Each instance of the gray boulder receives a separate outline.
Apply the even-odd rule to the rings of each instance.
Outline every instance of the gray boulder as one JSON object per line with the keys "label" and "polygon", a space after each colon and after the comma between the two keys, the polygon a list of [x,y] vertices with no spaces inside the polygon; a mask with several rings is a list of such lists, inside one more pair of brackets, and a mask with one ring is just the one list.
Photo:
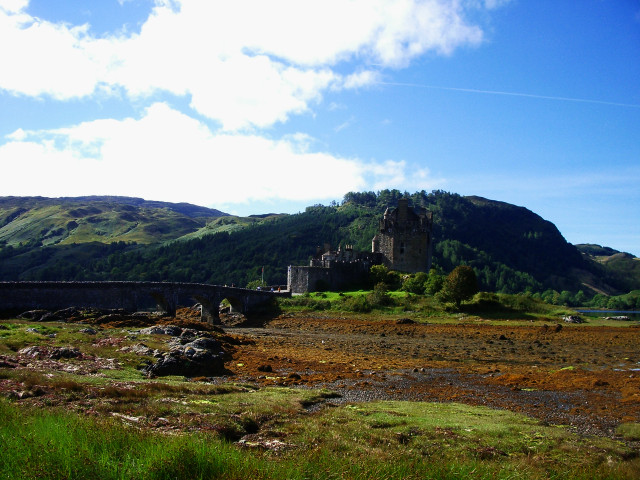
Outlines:
{"label": "gray boulder", "polygon": [[217,376],[225,374],[224,362],[227,357],[227,353],[223,349],[221,342],[215,339],[207,337],[201,337],[183,345],[176,346],[169,352],[165,354],[155,363],[147,366],[143,368],[143,372],[150,376],[161,376],[176,375],[189,377],[200,376]]}

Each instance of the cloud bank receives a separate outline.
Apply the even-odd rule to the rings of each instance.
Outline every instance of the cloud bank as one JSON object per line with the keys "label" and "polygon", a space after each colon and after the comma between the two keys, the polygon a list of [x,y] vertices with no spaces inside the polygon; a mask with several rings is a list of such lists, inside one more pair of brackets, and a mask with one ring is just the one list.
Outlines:
{"label": "cloud bank", "polygon": [[[203,0],[156,0],[137,34],[120,30],[103,36],[93,35],[90,24],[55,23],[30,15],[28,0],[0,0],[0,45],[11,47],[0,49],[0,94],[48,99],[59,103],[110,97],[134,104],[139,111],[136,117],[94,120],[50,130],[20,129],[0,141],[0,162],[16,176],[33,175],[32,194],[61,195],[72,181],[74,193],[138,194],[209,205],[237,195],[239,201],[281,198],[289,200],[335,198],[352,189],[394,187],[401,179],[422,189],[435,185],[425,169],[408,179],[407,166],[402,160],[364,161],[316,151],[313,140],[303,134],[277,139],[268,136],[269,129],[300,114],[309,113],[332,92],[359,89],[378,83],[384,69],[400,69],[427,53],[450,55],[459,47],[480,45],[484,37],[481,28],[465,19],[469,10],[495,7],[494,2],[447,0],[325,0],[320,2],[241,0],[230,2]],[[309,179],[320,168],[341,174],[323,185],[295,187]],[[186,101],[187,106],[179,111],[161,97],[168,94]]]}

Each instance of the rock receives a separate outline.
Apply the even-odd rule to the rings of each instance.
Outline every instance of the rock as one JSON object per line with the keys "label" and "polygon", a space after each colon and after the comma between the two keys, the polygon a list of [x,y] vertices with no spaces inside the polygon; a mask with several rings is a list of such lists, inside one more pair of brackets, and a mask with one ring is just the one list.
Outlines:
{"label": "rock", "polygon": [[416,322],[409,318],[401,318],[396,321],[396,324],[416,324],[414,323]]}
{"label": "rock", "polygon": [[41,320],[42,316],[50,312],[47,310],[38,309],[40,310],[33,310],[21,313],[21,314],[17,316],[17,318],[24,319],[26,319],[39,322]]}
{"label": "rock", "polygon": [[4,356],[0,356],[0,368],[15,368],[19,366],[19,365],[16,361],[9,357]]}
{"label": "rock", "polygon": [[198,332],[196,330],[188,328],[185,328],[180,335],[181,340],[186,340],[187,342],[192,341],[198,336]]}
{"label": "rock", "polygon": [[74,347],[55,347],[50,350],[46,347],[40,346],[29,346],[31,347],[26,347],[18,351],[17,354],[26,357],[37,359],[47,358],[57,360],[63,358],[77,358],[82,356],[82,354],[78,348]]}
{"label": "rock", "polygon": [[128,351],[134,353],[138,355],[153,355],[154,351],[154,350],[142,343],[141,343],[128,347],[124,347],[120,350]]}
{"label": "rock", "polygon": [[579,324],[584,323],[584,320],[580,317],[576,315],[568,315],[563,317],[563,321],[566,323],[572,323]]}
{"label": "rock", "polygon": [[59,316],[58,314],[50,312],[47,312],[41,317],[39,321],[42,322],[57,322],[66,320],[66,317]]}
{"label": "rock", "polygon": [[78,348],[74,347],[55,347],[49,355],[49,358],[53,359],[68,358],[66,359],[73,358],[77,358],[82,356],[82,354]]}
{"label": "rock", "polygon": [[67,320],[68,319],[82,315],[82,312],[76,307],[69,307],[64,309],[56,311],[53,315],[59,318]]}
{"label": "rock", "polygon": [[27,327],[26,332],[38,334],[42,334],[38,329],[34,328],[28,328]]}
{"label": "rock", "polygon": [[175,336],[179,336],[182,334],[183,330],[182,328],[174,325],[167,325],[164,327],[165,333],[166,335]]}
{"label": "rock", "polygon": [[560,324],[557,324],[554,330],[556,333],[561,331],[563,328],[564,327]]}
{"label": "rock", "polygon": [[151,365],[143,370],[150,376],[156,376],[179,375],[188,377],[203,376],[217,376],[226,373],[224,366],[224,362],[227,354],[224,350],[220,341],[209,337],[200,337],[183,345],[174,346],[170,352],[161,356],[156,363]]}
{"label": "rock", "polygon": [[94,329],[89,327],[87,328],[86,328],[79,330],[80,333],[84,333],[90,335],[96,335],[97,333],[98,332]]}
{"label": "rock", "polygon": [[293,448],[294,444],[289,444],[277,439],[272,439],[264,438],[257,434],[251,434],[243,436],[238,442],[238,445],[245,448],[260,449],[264,450],[277,451]]}
{"label": "rock", "polygon": [[19,355],[36,359],[41,358],[45,355],[45,351],[42,347],[38,346],[30,346],[19,350],[17,353]]}
{"label": "rock", "polygon": [[176,337],[182,335],[183,329],[177,326],[173,325],[165,325],[163,326],[158,325],[150,327],[139,330],[141,334],[154,335],[160,334],[165,335],[174,336]]}
{"label": "rock", "polygon": [[202,355],[197,358],[190,358],[178,352],[171,352],[162,357],[154,364],[144,369],[145,373],[150,376],[158,376],[177,375],[189,377],[200,376],[217,376],[225,373],[223,356],[216,356],[210,353],[206,355],[208,361],[200,361],[204,360]]}
{"label": "rock", "polygon": [[273,370],[271,365],[267,364],[263,365],[260,365],[257,369],[258,371],[263,372],[272,372]]}
{"label": "rock", "polygon": [[140,330],[140,334],[150,335],[165,334],[165,331],[163,327],[159,326],[153,326],[151,327],[145,328]]}
{"label": "rock", "polygon": [[295,380],[300,380],[301,378],[301,376],[299,374],[295,373],[290,373],[287,377],[288,379]]}
{"label": "rock", "polygon": [[185,347],[191,347],[197,349],[209,350],[216,351],[222,350],[222,346],[221,342],[215,339],[206,337],[200,337],[189,343],[185,344]]}

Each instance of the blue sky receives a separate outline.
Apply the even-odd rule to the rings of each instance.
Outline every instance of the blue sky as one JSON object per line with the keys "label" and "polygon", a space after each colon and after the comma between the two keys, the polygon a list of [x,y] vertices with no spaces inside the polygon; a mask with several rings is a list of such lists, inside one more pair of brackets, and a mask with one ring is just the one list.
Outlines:
{"label": "blue sky", "polygon": [[272,212],[298,212],[308,205],[341,199],[345,192],[393,188],[410,191],[441,189],[465,195],[476,195],[524,206],[556,224],[569,243],[598,243],[640,256],[640,0],[331,0],[317,1],[111,0],[0,0],[0,162],[3,174],[0,195],[123,195],[203,205],[242,215]]}

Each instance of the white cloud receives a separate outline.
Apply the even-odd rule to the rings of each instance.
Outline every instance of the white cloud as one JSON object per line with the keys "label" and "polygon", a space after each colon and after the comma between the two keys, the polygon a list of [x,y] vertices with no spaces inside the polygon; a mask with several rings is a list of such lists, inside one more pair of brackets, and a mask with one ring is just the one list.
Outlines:
{"label": "white cloud", "polygon": [[307,2],[295,0],[214,2],[201,0],[158,0],[139,33],[117,33],[101,38],[92,35],[90,25],[72,26],[34,18],[26,13],[27,1],[0,0],[0,44],[14,47],[0,49],[0,88],[13,93],[32,96],[47,95],[60,100],[89,96],[98,91],[124,91],[137,98],[164,91],[191,97],[191,106],[199,113],[217,121],[228,131],[251,127],[264,128],[306,111],[330,88],[357,88],[376,81],[377,75],[364,66],[371,63],[393,68],[404,66],[414,58],[428,51],[449,54],[460,45],[474,45],[482,40],[482,29],[465,21],[463,3],[457,0],[330,0]]}
{"label": "white cloud", "polygon": [[409,191],[430,190],[442,187],[445,183],[445,179],[432,178],[428,169],[411,165],[407,165],[406,161],[401,161],[387,160],[381,163],[372,163],[368,172],[370,185],[369,189],[376,190],[397,188],[400,184],[405,189]]}
{"label": "white cloud", "polygon": [[0,9],[1,9],[7,12],[14,13],[19,12],[28,6],[29,0],[0,0]]}
{"label": "white cloud", "polygon": [[[67,128],[42,131],[18,132],[11,135],[11,140],[0,147],[0,164],[11,181],[3,185],[3,195],[37,195],[54,196],[99,194],[139,196],[146,198],[189,202],[204,205],[214,205],[278,200],[293,201],[312,201],[340,198],[345,192],[392,186],[406,181],[409,176],[418,179],[416,172],[409,172],[405,162],[367,163],[355,158],[343,158],[323,152],[312,152],[313,139],[304,134],[292,135],[277,141],[251,134],[213,133],[203,124],[163,103],[155,103],[139,118],[96,120]],[[430,181],[423,178],[422,189]]]}

